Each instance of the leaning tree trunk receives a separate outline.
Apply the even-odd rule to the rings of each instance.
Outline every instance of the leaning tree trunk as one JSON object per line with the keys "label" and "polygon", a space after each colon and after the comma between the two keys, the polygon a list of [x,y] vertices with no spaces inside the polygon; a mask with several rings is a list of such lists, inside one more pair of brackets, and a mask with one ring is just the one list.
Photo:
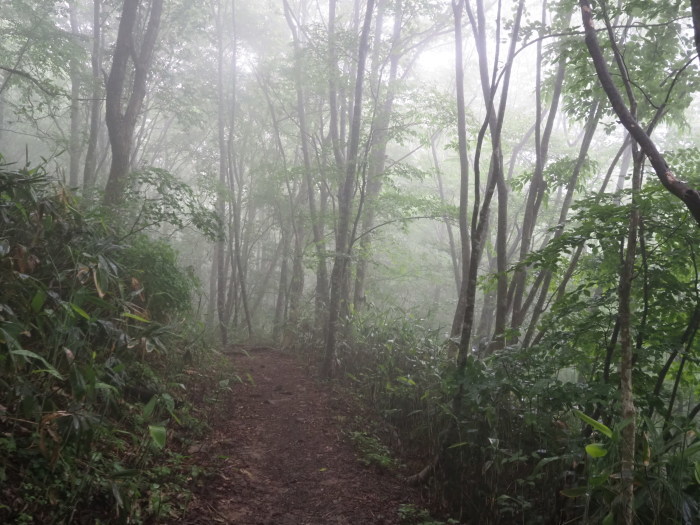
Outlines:
{"label": "leaning tree trunk", "polygon": [[605,92],[612,107],[623,125],[638,144],[643,152],[649,160],[661,184],[672,194],[682,201],[700,226],[700,193],[689,185],[675,178],[663,156],[658,150],[656,145],[644,129],[638,122],[625,103],[612,78],[598,41],[589,0],[579,0],[585,33],[585,40],[600,83]]}
{"label": "leaning tree trunk", "polygon": [[[685,183],[676,179],[655,144],[647,133],[637,122],[635,114],[635,103],[632,93],[630,80],[615,42],[611,40],[621,78],[626,88],[631,108],[626,105],[612,78],[598,41],[589,0],[580,0],[586,44],[595,67],[598,78],[617,116],[649,160],[662,185],[671,193],[683,201],[695,219],[700,225],[700,193]],[[627,251],[620,279],[619,300],[619,312],[621,351],[620,377],[622,419],[630,421],[623,429],[620,451],[621,461],[621,491],[622,507],[621,522],[630,525],[634,522],[634,471],[636,418],[632,386],[633,352],[632,347],[630,302],[635,250],[639,220],[639,212],[636,208],[636,200],[633,200],[630,221]],[[639,191],[641,184],[640,159],[635,158],[635,175],[633,179],[633,196]],[[608,33],[612,38],[612,32],[608,26]]]}

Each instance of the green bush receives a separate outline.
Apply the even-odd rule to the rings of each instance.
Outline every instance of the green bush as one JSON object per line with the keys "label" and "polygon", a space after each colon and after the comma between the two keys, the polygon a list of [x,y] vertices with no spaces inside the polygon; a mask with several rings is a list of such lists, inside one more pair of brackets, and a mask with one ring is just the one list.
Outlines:
{"label": "green bush", "polygon": [[118,257],[122,266],[129,269],[128,285],[131,289],[131,295],[134,301],[140,301],[152,318],[159,321],[166,322],[176,314],[185,314],[190,311],[192,293],[197,284],[195,277],[185,271],[178,265],[176,252],[169,244],[162,240],[154,240],[143,234],[139,234],[127,240],[127,244]]}
{"label": "green bush", "polygon": [[[195,343],[197,328],[193,321],[185,325],[171,324],[175,313],[186,313],[194,280],[177,267],[175,253],[166,243],[137,235],[124,236],[106,226],[100,212],[82,213],[78,203],[40,167],[16,169],[0,163],[0,401],[0,523],[50,522],[54,523],[109,522],[136,523],[159,517],[174,519],[176,510],[184,504],[182,486],[187,476],[176,474],[186,467],[170,445],[183,437],[187,427],[199,428],[187,396],[199,389],[183,368],[194,356],[203,355]],[[162,468],[172,469],[167,483],[162,482]]]}

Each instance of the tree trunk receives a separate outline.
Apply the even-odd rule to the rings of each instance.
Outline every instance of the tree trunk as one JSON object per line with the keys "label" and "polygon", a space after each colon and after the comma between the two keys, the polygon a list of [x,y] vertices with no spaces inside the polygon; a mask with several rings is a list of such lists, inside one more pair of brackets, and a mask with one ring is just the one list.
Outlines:
{"label": "tree trunk", "polygon": [[[302,82],[301,44],[298,27],[292,17],[291,9],[288,2],[284,0],[285,17],[293,36],[296,66],[294,70],[297,104],[297,114],[299,122],[300,139],[304,169],[304,181],[306,189],[316,258],[317,277],[316,290],[316,304],[328,304],[328,278],[325,257],[325,241],[321,224],[316,205],[315,184],[314,186],[309,139],[309,133],[306,115],[306,104]],[[322,323],[323,319],[319,317],[316,321],[317,326]],[[320,316],[324,310],[318,308],[316,313]]]}
{"label": "tree trunk", "polygon": [[[542,53],[542,41],[537,44],[538,60],[537,58],[536,106],[535,143],[536,165],[530,185],[524,211],[520,249],[519,262],[524,261],[532,248],[532,239],[539,210],[546,187],[544,179],[544,172],[548,157],[549,144],[562,90],[565,67],[565,60],[561,59],[558,65],[552,98],[544,130],[540,130],[543,114],[541,96],[541,74],[543,58]],[[522,265],[515,271],[511,285],[511,298],[512,313],[511,328],[518,329],[522,324],[526,312],[521,309],[526,286],[527,269]],[[542,24],[546,23],[546,2],[542,4]]]}
{"label": "tree trunk", "polygon": [[[80,74],[80,66],[78,60],[73,55],[69,62],[70,79],[71,83],[70,110],[70,126],[69,149],[70,160],[69,169],[69,179],[68,183],[70,188],[77,189],[79,185],[79,173],[82,148],[80,113],[80,91],[81,87]],[[80,38],[77,15],[77,8],[75,0],[69,2],[69,16],[72,36],[77,40]]]}
{"label": "tree trunk", "polygon": [[[135,46],[137,37],[136,31],[140,0],[124,0],[112,64],[106,86],[106,121],[112,153],[112,159],[104,199],[105,205],[114,207],[123,201],[130,161],[130,155],[134,131],[146,92],[146,84],[156,43],[162,11],[163,0],[152,0],[147,23],[139,46]],[[130,92],[125,94],[128,67],[131,59],[134,71]],[[126,107],[122,104],[126,98]]]}
{"label": "tree trunk", "polygon": [[280,273],[278,291],[275,308],[275,314],[273,324],[273,340],[279,342],[286,319],[285,318],[288,281],[289,238],[289,233],[282,229],[282,256],[280,268]]}
{"label": "tree trunk", "polygon": [[[445,216],[444,221],[447,233],[454,278],[455,280],[455,290],[458,295],[460,294],[462,275],[460,270],[461,266],[461,257],[457,250],[452,227],[452,223],[449,217]],[[434,133],[431,138],[431,151],[438,189],[439,196],[443,204],[446,204],[442,174],[438,157],[436,143],[438,137],[438,133]],[[466,205],[465,207],[464,225],[467,229]]]}
{"label": "tree trunk", "polygon": [[[217,33],[217,102],[218,106],[217,119],[217,133],[219,160],[218,184],[216,202],[216,209],[222,224],[226,224],[226,201],[224,193],[227,187],[228,175],[228,157],[226,135],[226,100],[224,88],[224,22],[222,13],[223,9],[221,1],[218,2],[216,15]],[[222,346],[226,348],[228,344],[228,328],[230,317],[227,312],[228,268],[225,261],[226,247],[226,240],[222,239],[217,242],[216,252],[217,281],[216,298],[219,327]],[[229,243],[231,237],[229,228]]]}
{"label": "tree trunk", "polygon": [[347,167],[344,179],[339,189],[338,200],[338,222],[336,236],[336,251],[331,278],[330,298],[328,316],[328,322],[323,369],[323,376],[331,377],[334,371],[335,349],[340,326],[340,313],[342,309],[342,303],[349,298],[341,296],[344,289],[343,282],[347,277],[346,273],[350,256],[350,247],[349,238],[353,196],[356,184],[358,168],[358,158],[365,66],[369,44],[369,35],[374,4],[374,0],[368,0],[363,28],[360,39],[358,54],[358,61],[353,111],[353,116],[347,154]]}
{"label": "tree trunk", "polygon": [[93,0],[93,41],[91,59],[92,83],[92,97],[90,105],[90,126],[83,178],[83,194],[90,197],[94,188],[97,174],[97,150],[101,119],[102,98],[101,85],[102,80],[100,73],[102,43],[101,42],[101,0]]}
{"label": "tree trunk", "polygon": [[634,353],[632,331],[631,297],[634,274],[634,264],[640,216],[637,206],[637,195],[641,188],[642,156],[636,154],[633,178],[633,200],[631,208],[626,252],[621,271],[618,295],[619,299],[618,314],[620,329],[620,378],[621,420],[626,423],[622,430],[620,446],[620,465],[622,510],[619,521],[625,525],[632,525],[634,521],[634,481],[635,459],[636,413],[634,401],[632,375],[634,364]]}
{"label": "tree trunk", "polygon": [[[402,20],[402,0],[396,0],[394,7],[394,23],[391,41],[392,46],[389,52],[390,69],[385,91],[384,102],[378,111],[378,115],[373,127],[370,158],[367,179],[367,188],[364,203],[365,214],[363,215],[361,232],[369,231],[374,225],[375,209],[375,201],[382,189],[390,125],[393,108],[400,55],[397,49],[401,38]],[[365,282],[371,242],[371,235],[364,235],[360,241],[359,256],[356,269],[355,287],[353,299],[355,310],[360,309],[365,303]],[[372,66],[372,79],[375,84],[374,91],[380,94],[381,86],[378,75],[380,46],[376,46]],[[377,16],[375,41],[381,37],[381,24]]]}
{"label": "tree trunk", "polygon": [[[495,328],[494,332],[497,339],[492,349],[502,345],[502,337],[505,330],[505,320],[507,297],[505,238],[507,225],[506,218],[507,206],[501,145],[501,133],[505,114],[513,60],[524,6],[523,0],[518,3],[511,34],[511,40],[504,68],[498,113],[493,105],[497,89],[495,65],[491,80],[489,77],[486,34],[485,14],[482,0],[478,0],[476,17],[469,4],[465,4],[475,38],[479,62],[479,70],[484,100],[487,105],[487,114],[484,125],[480,131],[474,163],[475,169],[475,187],[474,210],[472,218],[472,252],[467,285],[466,304],[457,359],[458,369],[463,370],[470,352],[471,334],[473,328],[476,296],[478,269],[486,239],[485,234],[489,220],[491,200],[495,189],[499,186],[499,197],[504,196],[499,211],[499,240],[497,250],[497,282]],[[491,141],[491,155],[488,180],[482,205],[480,203],[479,181],[480,175],[479,161],[482,141],[487,126],[489,130]],[[459,404],[460,390],[455,399],[455,404]],[[493,64],[498,64],[497,52]]]}
{"label": "tree trunk", "polygon": [[461,248],[461,275],[459,280],[458,297],[450,335],[455,338],[461,334],[466,310],[470,267],[472,252],[472,241],[468,221],[469,171],[469,161],[467,151],[466,126],[466,115],[464,95],[464,73],[462,23],[462,17],[464,6],[464,0],[452,0],[452,8],[454,16],[455,40],[455,60],[457,116],[458,148],[460,167],[460,191],[459,214],[459,225]]}
{"label": "tree trunk", "polygon": [[690,0],[692,17],[694,30],[694,41],[699,60],[700,60],[700,0]]}

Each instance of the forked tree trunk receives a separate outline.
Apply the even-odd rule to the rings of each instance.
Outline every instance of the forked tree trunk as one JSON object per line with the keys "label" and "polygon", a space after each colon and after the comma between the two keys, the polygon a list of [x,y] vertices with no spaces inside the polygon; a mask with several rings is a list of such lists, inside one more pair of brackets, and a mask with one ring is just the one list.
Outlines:
{"label": "forked tree trunk", "polygon": [[[137,27],[145,24],[137,24],[141,0],[124,0],[112,64],[106,86],[106,121],[112,153],[111,166],[105,192],[104,203],[108,206],[116,206],[123,200],[130,163],[130,158],[133,136],[138,117],[146,94],[147,80],[157,39],[162,11],[163,0],[151,0],[148,18],[140,45],[136,45],[138,40]],[[127,86],[129,63],[133,68],[132,82],[128,91]]]}
{"label": "forked tree trunk", "polygon": [[[483,1],[477,0],[476,17],[469,4],[465,5],[475,37],[479,63],[479,70],[484,100],[487,105],[487,117],[481,131],[474,159],[475,187],[474,209],[472,220],[471,240],[472,250],[467,284],[466,303],[457,358],[458,370],[463,371],[471,351],[471,337],[474,323],[478,270],[483,252],[489,222],[491,201],[496,187],[500,185],[499,198],[505,191],[502,153],[501,148],[501,133],[505,114],[513,60],[525,1],[519,0],[512,29],[510,45],[505,61],[498,112],[493,105],[497,88],[495,68],[489,79],[486,43],[486,25]],[[497,281],[495,328],[494,333],[500,339],[495,346],[501,345],[505,322],[505,311],[507,296],[507,286],[504,266],[506,261],[505,247],[502,236],[497,253]],[[481,144],[486,127],[489,128],[492,148],[489,168],[489,175],[482,203],[479,190],[480,168],[479,163]],[[505,218],[506,207],[502,206],[499,214],[501,235],[505,234]],[[455,394],[455,409],[458,409],[462,394],[461,389]]]}

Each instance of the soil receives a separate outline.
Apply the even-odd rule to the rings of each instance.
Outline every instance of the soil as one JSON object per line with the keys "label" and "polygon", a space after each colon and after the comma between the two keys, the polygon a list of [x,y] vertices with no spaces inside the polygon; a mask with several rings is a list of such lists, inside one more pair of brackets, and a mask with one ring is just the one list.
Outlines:
{"label": "soil", "polygon": [[315,372],[309,370],[293,357],[272,349],[259,349],[232,357],[238,374],[243,382],[235,385],[221,420],[216,423],[211,437],[190,451],[200,464],[207,465],[211,472],[194,491],[195,495],[184,523],[192,525],[219,523],[255,525],[399,524],[399,505],[412,503],[421,506],[418,494],[404,483],[397,473],[362,464],[344,428],[353,415],[353,409],[342,394],[317,381]]}

